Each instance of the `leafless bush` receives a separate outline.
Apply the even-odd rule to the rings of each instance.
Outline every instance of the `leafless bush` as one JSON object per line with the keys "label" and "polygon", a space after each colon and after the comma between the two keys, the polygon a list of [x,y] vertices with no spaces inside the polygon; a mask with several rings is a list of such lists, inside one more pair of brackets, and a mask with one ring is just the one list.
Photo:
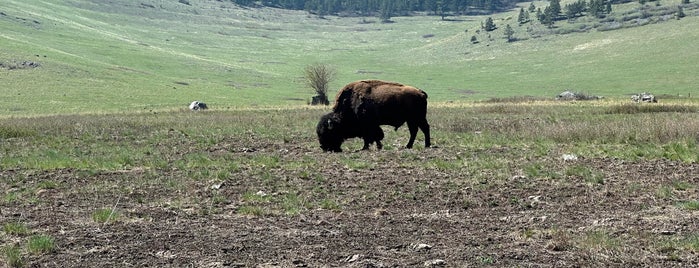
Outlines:
{"label": "leafless bush", "polygon": [[312,104],[317,105],[321,104],[328,105],[329,103],[328,97],[327,95],[329,83],[335,78],[336,72],[331,66],[324,64],[314,64],[307,66],[304,70],[304,78],[306,85],[312,89],[316,94],[313,98]]}

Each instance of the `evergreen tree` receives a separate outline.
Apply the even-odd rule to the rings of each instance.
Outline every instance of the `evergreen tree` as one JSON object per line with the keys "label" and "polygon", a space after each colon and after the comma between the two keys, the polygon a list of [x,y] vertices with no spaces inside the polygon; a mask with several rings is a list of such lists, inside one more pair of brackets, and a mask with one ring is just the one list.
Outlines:
{"label": "evergreen tree", "polygon": [[605,8],[605,12],[606,14],[610,14],[612,11],[612,5],[611,1],[607,1]]}
{"label": "evergreen tree", "polygon": [[586,5],[585,0],[579,0],[576,2],[565,5],[565,11],[566,17],[570,20],[576,17],[581,16],[583,15],[581,14],[585,11]]}
{"label": "evergreen tree", "polygon": [[552,17],[550,18],[553,20],[555,20],[561,12],[560,0],[550,0],[550,2],[549,6],[551,9],[550,14],[551,12]]}
{"label": "evergreen tree", "polygon": [[496,29],[498,29],[497,28],[492,18],[490,17],[488,17],[485,22],[485,26],[484,24],[483,29],[486,31],[492,31]]}
{"label": "evergreen tree", "polygon": [[504,33],[506,38],[508,42],[511,42],[515,40],[514,37],[513,38],[515,32],[509,24],[507,24]]}
{"label": "evergreen tree", "polygon": [[676,19],[678,20],[686,16],[681,5],[679,7],[678,5],[678,10],[676,14]]}
{"label": "evergreen tree", "polygon": [[535,8],[534,2],[531,2],[528,8],[528,10],[531,14],[532,13],[536,11],[536,6]]}
{"label": "evergreen tree", "polygon": [[554,24],[555,13],[554,13],[553,9],[549,6],[547,6],[544,10],[544,11],[541,17],[540,22],[550,28],[552,28]]}
{"label": "evergreen tree", "polygon": [[518,22],[520,25],[525,23],[529,21],[529,17],[528,13],[524,8],[520,8],[520,11],[518,17]]}
{"label": "evergreen tree", "polygon": [[471,40],[470,40],[472,44],[476,44],[480,42],[478,40],[477,38],[474,34],[471,38]]}
{"label": "evergreen tree", "polygon": [[592,16],[599,17],[603,16],[605,7],[604,0],[590,0],[589,4],[588,5],[588,14]]}
{"label": "evergreen tree", "polygon": [[391,18],[393,14],[393,1],[389,0],[383,0],[381,5],[380,14],[380,18],[382,22],[391,22]]}
{"label": "evergreen tree", "polygon": [[446,0],[438,0],[437,3],[437,14],[440,15],[442,20],[445,20],[445,18],[448,14],[450,11],[450,2],[452,1]]}

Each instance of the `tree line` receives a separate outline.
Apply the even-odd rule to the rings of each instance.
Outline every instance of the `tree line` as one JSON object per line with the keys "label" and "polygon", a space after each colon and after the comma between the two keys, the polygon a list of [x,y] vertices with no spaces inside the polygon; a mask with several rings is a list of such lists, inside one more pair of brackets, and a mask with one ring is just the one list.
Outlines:
{"label": "tree line", "polygon": [[488,14],[513,8],[517,2],[521,2],[523,0],[312,0],[308,1],[300,0],[265,0],[261,1],[247,0],[230,0],[240,6],[264,6],[295,10],[305,10],[311,13],[319,15],[376,16],[385,21],[389,20],[393,16],[397,16],[408,15],[415,12],[426,12],[430,14],[441,16],[443,20],[446,16],[477,14]]}

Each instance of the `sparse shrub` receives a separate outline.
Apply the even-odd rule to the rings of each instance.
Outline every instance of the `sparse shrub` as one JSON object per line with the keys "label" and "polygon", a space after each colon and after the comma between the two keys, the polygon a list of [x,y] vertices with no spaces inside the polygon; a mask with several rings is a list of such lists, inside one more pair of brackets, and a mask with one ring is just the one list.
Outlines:
{"label": "sparse shrub", "polygon": [[304,70],[304,77],[306,85],[312,89],[315,93],[317,95],[313,97],[311,105],[329,105],[328,95],[327,95],[329,84],[336,76],[336,71],[331,66],[324,64],[318,64],[308,65]]}

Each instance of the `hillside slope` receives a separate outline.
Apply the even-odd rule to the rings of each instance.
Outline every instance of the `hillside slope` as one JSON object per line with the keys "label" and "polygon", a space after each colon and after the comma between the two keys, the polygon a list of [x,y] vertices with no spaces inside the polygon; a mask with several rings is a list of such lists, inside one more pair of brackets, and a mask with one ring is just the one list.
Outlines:
{"label": "hillside slope", "polygon": [[[500,29],[491,33],[476,33],[485,17],[463,17],[444,22],[435,17],[396,17],[394,23],[382,24],[371,18],[350,18],[328,17],[322,19],[298,11],[241,8],[224,1],[191,1],[189,6],[176,1],[144,0],[126,4],[108,1],[75,0],[52,3],[35,0],[5,0],[0,6],[0,91],[9,105],[0,108],[2,116],[34,114],[77,113],[160,110],[185,107],[192,100],[206,101],[213,108],[225,108],[305,105],[312,94],[300,82],[301,71],[306,65],[318,62],[332,64],[338,71],[338,77],[331,87],[338,88],[350,81],[369,78],[393,80],[415,85],[428,91],[432,101],[456,101],[520,95],[551,96],[566,89],[619,98],[634,92],[649,91],[659,94],[687,94],[698,85],[694,65],[699,59],[696,11],[690,11],[684,19],[613,31],[531,37],[532,29],[541,30],[536,24],[516,26],[516,11],[492,16],[498,25],[512,24],[520,41],[507,44]],[[477,45],[469,41],[474,34],[481,40]]]}

